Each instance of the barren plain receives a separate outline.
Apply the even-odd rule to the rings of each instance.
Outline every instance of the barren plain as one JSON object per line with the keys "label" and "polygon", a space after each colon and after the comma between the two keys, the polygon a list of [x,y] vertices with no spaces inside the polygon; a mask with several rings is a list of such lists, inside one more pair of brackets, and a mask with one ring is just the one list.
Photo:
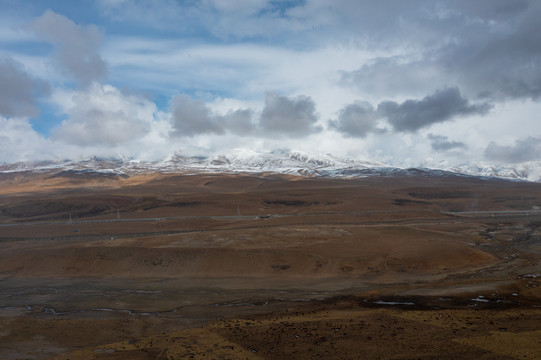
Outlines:
{"label": "barren plain", "polygon": [[541,184],[457,176],[386,176],[349,179],[316,178],[270,174],[149,174],[129,176],[73,171],[0,173],[0,359],[483,359],[541,359],[541,292],[538,287],[541,274]]}

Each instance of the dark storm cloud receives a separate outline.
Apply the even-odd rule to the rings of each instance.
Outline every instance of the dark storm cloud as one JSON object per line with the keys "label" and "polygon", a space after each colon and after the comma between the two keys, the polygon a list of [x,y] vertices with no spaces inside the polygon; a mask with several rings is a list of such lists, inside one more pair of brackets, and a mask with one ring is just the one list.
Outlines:
{"label": "dark storm cloud", "polygon": [[510,146],[502,146],[495,143],[494,141],[490,142],[486,149],[484,154],[487,159],[511,163],[514,162],[520,162],[536,160],[541,160],[541,138],[529,137],[524,139],[515,141],[514,145]]}
{"label": "dark storm cloud", "polygon": [[253,116],[253,111],[249,109],[240,109],[242,110],[228,111],[225,115],[216,117],[216,122],[220,124],[228,131],[235,134],[244,135],[248,135],[254,132],[255,128],[252,122]]}
{"label": "dark storm cloud", "polygon": [[[458,0],[454,1],[423,1],[397,13],[389,12],[384,18],[380,11],[372,13],[374,20],[385,24],[382,30],[370,36],[370,44],[384,49],[392,47],[401,41],[403,50],[397,55],[373,59],[356,70],[343,73],[343,82],[383,96],[399,94],[411,96],[412,92],[431,92],[442,84],[460,88],[469,98],[484,97],[496,101],[521,98],[538,100],[541,96],[541,42],[538,37],[541,32],[541,1],[509,0],[482,1]],[[385,2],[387,7],[392,7],[391,3]],[[360,10],[351,8],[352,13]]]}
{"label": "dark storm cloud", "polygon": [[8,117],[33,117],[39,114],[36,97],[49,91],[47,84],[39,80],[31,78],[25,71],[22,65],[7,57],[0,57],[0,115]]}
{"label": "dark storm cloud", "polygon": [[106,75],[107,67],[99,52],[101,43],[102,35],[98,28],[94,25],[90,25],[86,27],[79,26],[69,19],[50,10],[48,10],[33,22],[32,27],[38,37],[52,44],[55,50],[54,57],[57,64],[62,71],[70,75],[77,81],[84,85],[102,78]]}
{"label": "dark storm cloud", "polygon": [[254,111],[250,109],[231,110],[224,115],[219,115],[212,112],[205,102],[199,99],[193,99],[185,94],[174,97],[171,102],[171,110],[173,131],[171,135],[175,137],[200,135],[205,134],[220,134],[230,133],[240,135],[252,135],[258,133],[264,136],[271,136],[276,135],[290,137],[303,137],[321,131],[321,127],[316,125],[318,118],[315,109],[315,103],[307,96],[299,96],[290,98],[273,93],[267,93],[265,99],[265,106],[259,118],[259,122],[254,121]]}
{"label": "dark storm cloud", "polygon": [[187,95],[183,94],[174,97],[171,102],[172,125],[174,130],[171,135],[175,137],[202,135],[203,134],[225,134],[226,132],[241,135],[248,135],[255,133],[255,126],[252,121],[253,117],[253,110],[249,109],[230,110],[224,115],[214,114],[202,99],[193,99]]}
{"label": "dark storm cloud", "polygon": [[413,132],[433,124],[450,120],[455,117],[479,114],[485,114],[490,110],[491,106],[485,103],[480,105],[470,104],[468,100],[462,97],[457,88],[447,88],[447,89],[436,91],[434,94],[427,96],[420,100],[407,100],[401,104],[391,101],[385,101],[380,103],[377,110],[382,116],[386,117],[388,121],[393,127],[394,131],[405,132]]}
{"label": "dark storm cloud", "polygon": [[273,134],[291,137],[295,136],[302,137],[321,131],[321,127],[315,125],[318,119],[315,108],[315,104],[311,98],[303,95],[291,98],[273,93],[267,93],[265,99],[265,106],[261,115],[259,124],[262,131],[267,134]]}
{"label": "dark storm cloud", "polygon": [[476,17],[487,20],[500,19],[504,19],[521,12],[526,11],[529,5],[529,1],[525,0],[492,0],[488,2],[486,1],[458,0],[454,0],[448,4],[450,4],[459,9],[464,13],[470,15],[468,16]]}
{"label": "dark storm cloud", "polygon": [[427,138],[431,141],[431,146],[433,150],[438,151],[446,151],[456,149],[466,149],[467,147],[463,142],[453,141],[449,141],[447,136],[436,135],[432,134],[428,134]]}
{"label": "dark storm cloud", "polygon": [[218,125],[212,115],[210,110],[202,100],[198,99],[193,99],[186,95],[182,94],[174,97],[171,102],[171,111],[173,123],[173,136],[192,136],[202,134],[210,134],[208,133],[220,134],[224,134],[224,129]]}
{"label": "dark storm cloud", "polygon": [[[462,96],[457,88],[447,88],[436,92],[419,100],[410,99],[400,103],[392,101],[382,101],[375,110],[369,103],[358,101],[343,108],[340,112],[337,120],[329,121],[329,128],[334,129],[349,137],[364,137],[369,133],[386,133],[387,129],[378,127],[380,120],[386,119],[388,123],[392,125],[394,132],[414,132],[434,124],[452,120],[457,117],[488,113],[492,106],[488,103],[472,104]],[[458,147],[461,143],[450,142],[433,143],[434,150],[446,150],[444,146]],[[443,139],[430,139],[434,140],[445,140]]]}
{"label": "dark storm cloud", "polygon": [[[473,26],[467,26],[460,36],[460,41],[441,50],[439,62],[445,70],[453,74],[467,88],[494,99],[519,98],[525,98],[538,99],[541,95],[541,43],[538,35],[541,31],[541,23],[539,19],[541,12],[541,3],[537,1],[526,2],[522,1],[515,2],[515,6],[509,2],[499,1],[500,6],[491,6],[493,2],[478,2],[485,3],[485,7],[478,3],[474,10],[481,14],[484,8],[491,10],[485,17],[486,22]],[[468,20],[467,15],[468,6],[463,4],[465,8],[462,18],[464,22]]]}
{"label": "dark storm cloud", "polygon": [[373,107],[368,103],[359,101],[345,106],[340,112],[336,121],[329,122],[329,127],[335,129],[349,137],[364,137],[369,133],[373,131],[376,126],[377,120],[379,116]]}

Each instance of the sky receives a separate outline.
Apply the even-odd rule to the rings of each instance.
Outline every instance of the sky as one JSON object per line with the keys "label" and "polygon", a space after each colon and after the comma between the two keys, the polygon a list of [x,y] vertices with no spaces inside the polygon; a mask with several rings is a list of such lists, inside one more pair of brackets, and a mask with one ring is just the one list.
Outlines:
{"label": "sky", "polygon": [[159,160],[174,154],[190,156],[219,154],[242,149],[264,152],[287,149],[364,160],[378,161],[397,166],[441,166],[469,163],[514,164],[541,160],[541,2],[533,0],[397,0],[379,1],[357,0],[152,0],[38,0],[32,1],[0,0],[0,162],[73,159],[90,156]]}

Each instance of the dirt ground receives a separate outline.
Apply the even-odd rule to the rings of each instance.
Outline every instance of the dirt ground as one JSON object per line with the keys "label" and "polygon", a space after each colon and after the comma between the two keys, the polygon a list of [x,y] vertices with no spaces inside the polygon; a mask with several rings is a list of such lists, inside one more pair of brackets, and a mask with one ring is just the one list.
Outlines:
{"label": "dirt ground", "polygon": [[0,174],[0,359],[419,359],[541,359],[541,293],[538,286],[541,273],[541,184],[460,177],[372,177],[357,179],[329,179],[267,174],[251,175],[215,174],[153,174],[126,176],[46,172]]}

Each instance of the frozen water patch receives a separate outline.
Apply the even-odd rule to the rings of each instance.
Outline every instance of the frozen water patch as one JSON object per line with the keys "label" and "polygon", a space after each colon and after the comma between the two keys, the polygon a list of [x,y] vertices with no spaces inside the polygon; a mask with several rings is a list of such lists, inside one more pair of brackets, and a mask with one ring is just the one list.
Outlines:
{"label": "frozen water patch", "polygon": [[479,302],[488,303],[491,301],[487,299],[483,296],[479,296],[476,298],[471,299],[471,301]]}
{"label": "frozen water patch", "polygon": [[415,303],[411,302],[402,302],[384,301],[379,300],[372,303],[382,305],[389,305],[393,306],[398,305],[404,305],[411,306],[416,305]]}

